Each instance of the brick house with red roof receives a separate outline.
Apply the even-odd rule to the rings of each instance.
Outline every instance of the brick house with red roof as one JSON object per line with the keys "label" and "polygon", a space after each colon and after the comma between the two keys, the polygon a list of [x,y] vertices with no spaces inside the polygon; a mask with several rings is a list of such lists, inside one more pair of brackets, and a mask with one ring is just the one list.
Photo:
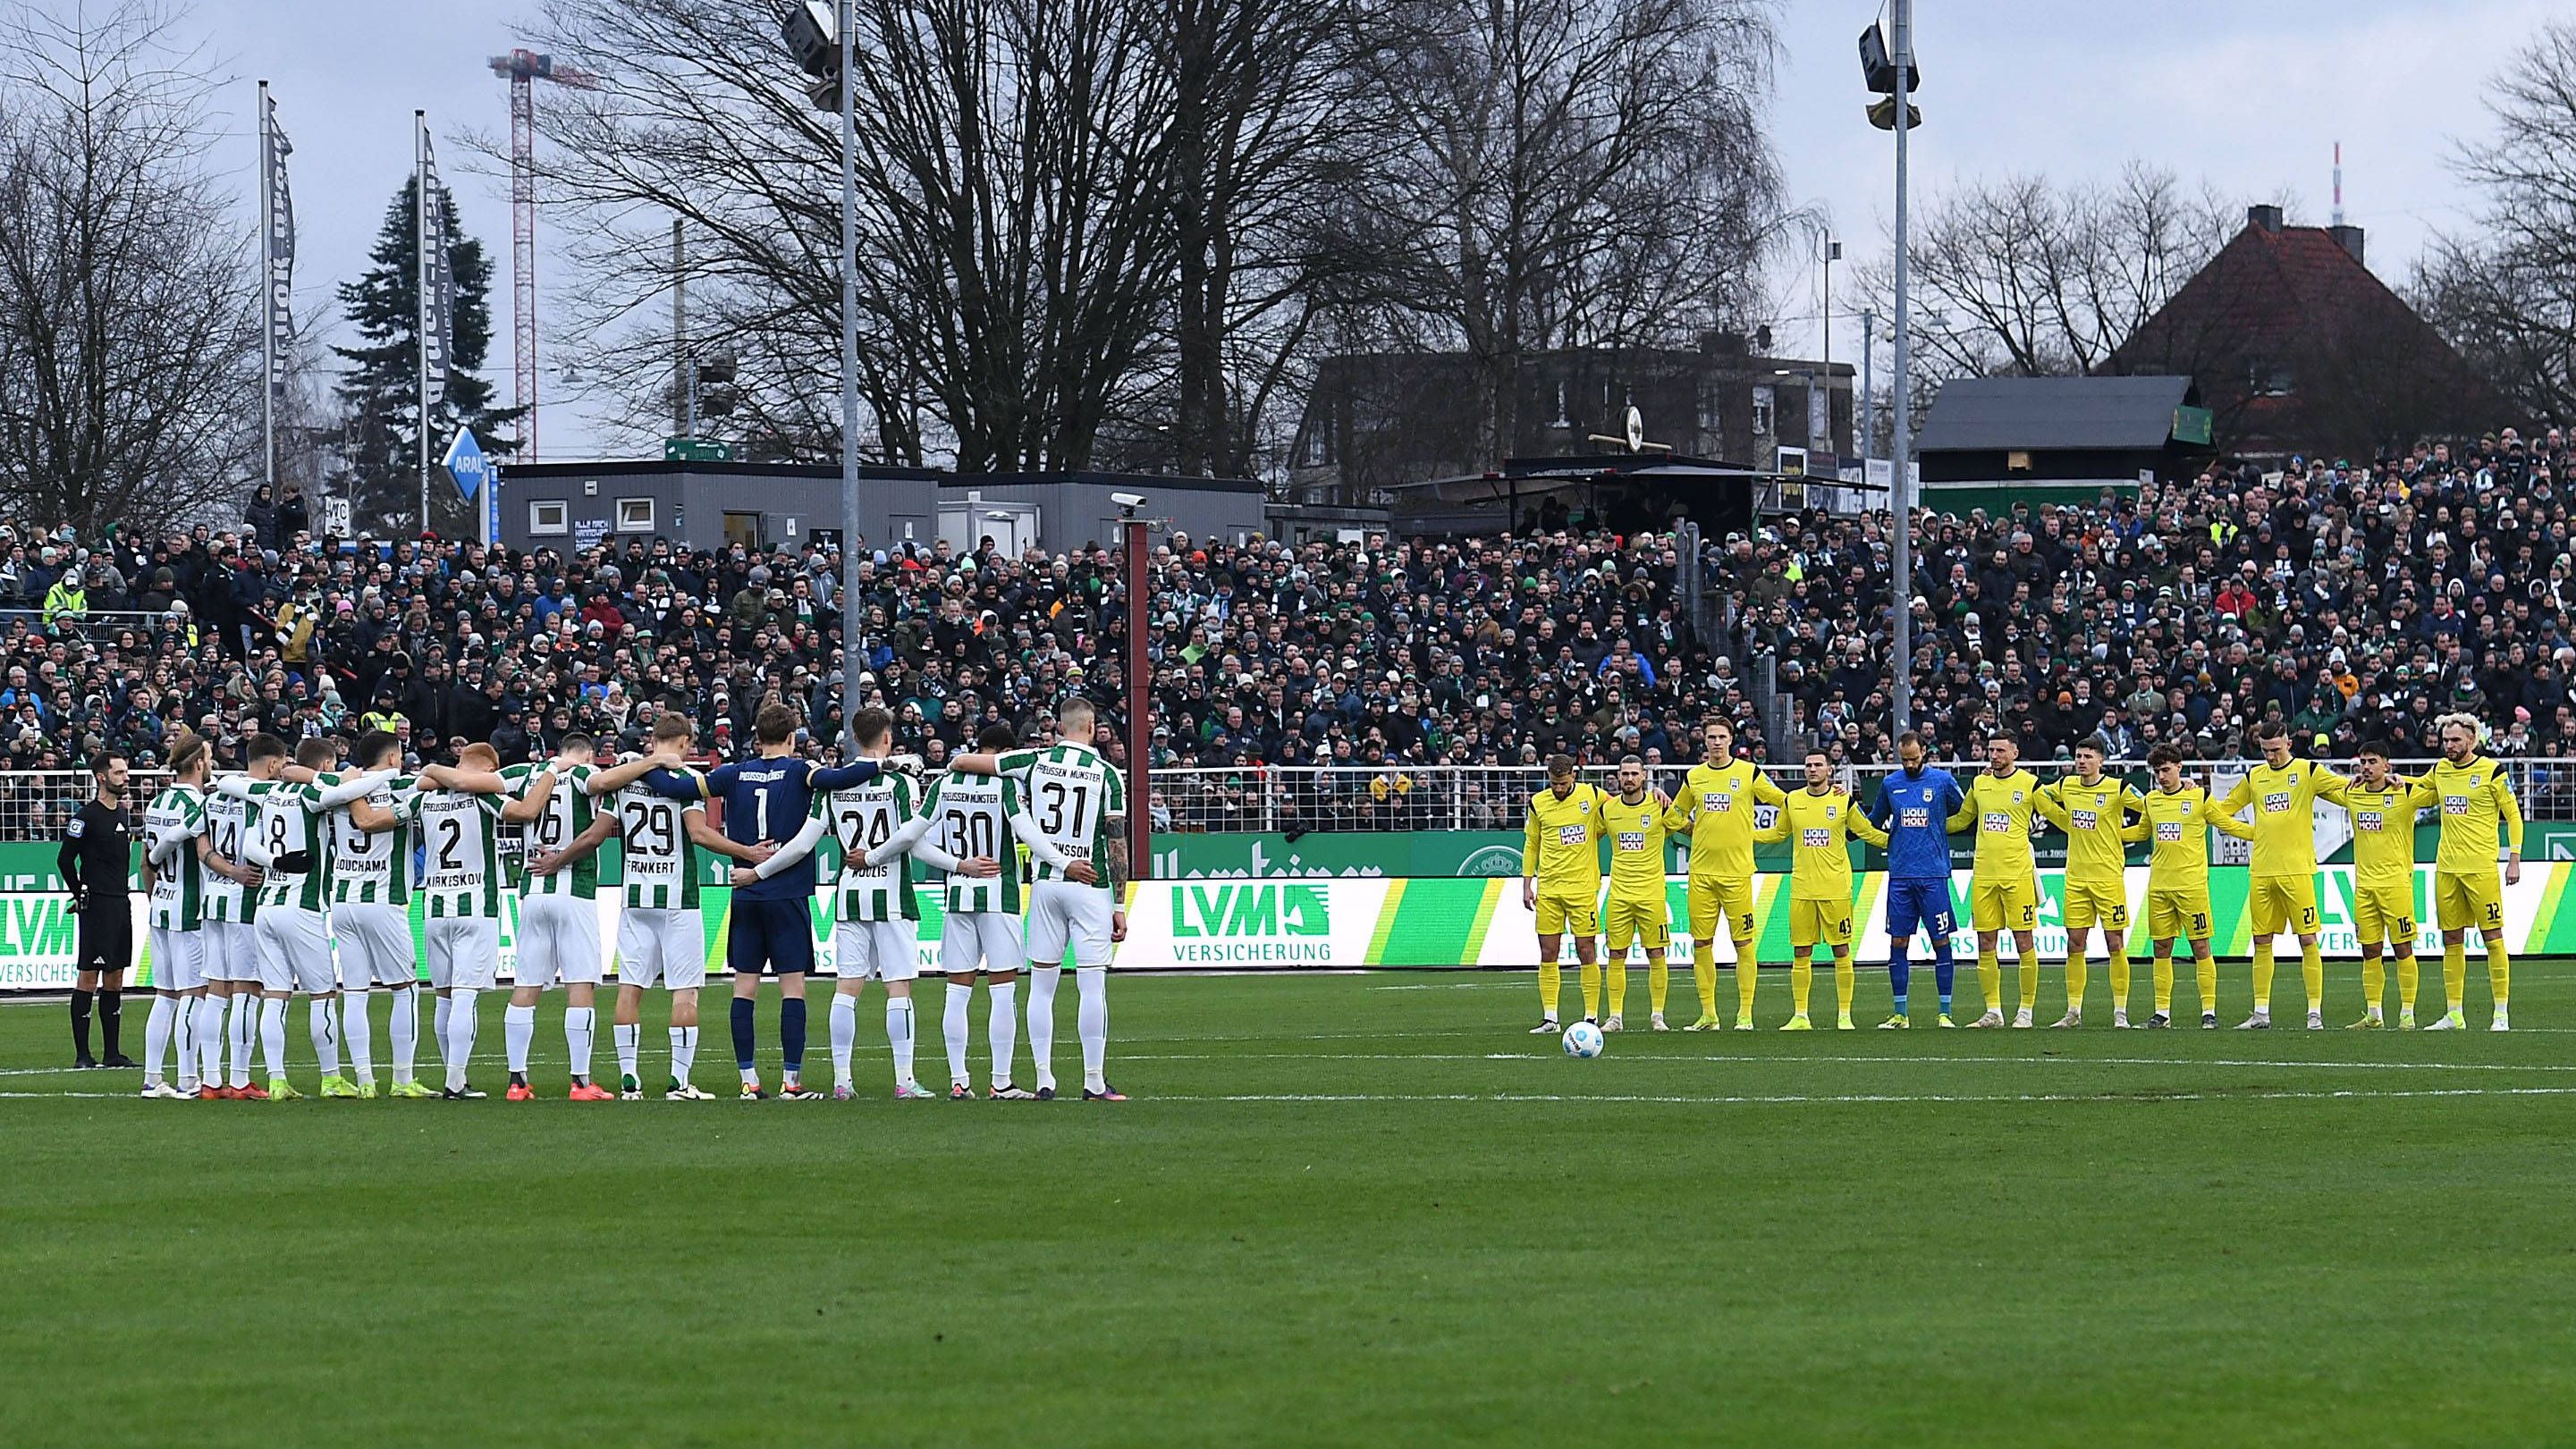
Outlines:
{"label": "brick house with red roof", "polygon": [[2443,338],[2365,265],[2362,228],[2285,226],[2279,206],[2251,206],[2247,226],[2114,352],[2104,371],[2123,374],[2180,374],[2195,378],[2223,452],[2257,458],[2299,453],[2365,456],[2427,437],[2470,436],[2493,424],[2498,403],[2491,389]]}

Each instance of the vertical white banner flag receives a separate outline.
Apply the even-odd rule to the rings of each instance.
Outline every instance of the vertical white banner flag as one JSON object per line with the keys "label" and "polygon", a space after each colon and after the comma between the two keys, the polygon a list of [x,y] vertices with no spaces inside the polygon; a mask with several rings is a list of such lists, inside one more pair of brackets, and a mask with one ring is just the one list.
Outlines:
{"label": "vertical white banner flag", "polygon": [[286,162],[293,149],[276,120],[275,102],[263,93],[264,109],[263,185],[269,204],[263,250],[266,273],[266,323],[269,335],[268,384],[273,402],[282,406],[286,389],[286,357],[293,335],[291,292],[296,243],[295,226]]}
{"label": "vertical white banner flag", "polygon": [[452,334],[453,278],[445,237],[447,229],[446,194],[438,182],[431,144],[424,125],[420,141],[420,189],[418,255],[424,410],[434,408],[444,400]]}

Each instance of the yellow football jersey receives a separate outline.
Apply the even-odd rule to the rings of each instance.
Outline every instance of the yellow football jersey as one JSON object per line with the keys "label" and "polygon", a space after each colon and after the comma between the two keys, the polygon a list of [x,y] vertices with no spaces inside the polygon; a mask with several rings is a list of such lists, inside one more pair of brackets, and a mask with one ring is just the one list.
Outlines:
{"label": "yellow football jersey", "polygon": [[2440,840],[2436,864],[2442,872],[2479,874],[2492,870],[2497,860],[2500,832],[2503,844],[2519,855],[2523,839],[2523,821],[2518,802],[2497,760],[2480,756],[2459,767],[2441,760],[2421,782],[2440,812]]}
{"label": "yellow football jersey", "polygon": [[1767,842],[1790,840],[1794,842],[1792,899],[1850,902],[1852,891],[1852,872],[1847,841],[1852,834],[1883,847],[1888,836],[1858,810],[1849,796],[1835,792],[1819,794],[1804,788],[1785,797],[1770,828],[1757,833],[1756,839]]}
{"label": "yellow football jersey", "polygon": [[2122,880],[2126,862],[2125,824],[2129,813],[2143,807],[2143,798],[2136,789],[2107,774],[2090,786],[2070,775],[2042,788],[2036,803],[2039,811],[2069,837],[2067,879],[2073,883],[2118,885]]}
{"label": "yellow football jersey", "polygon": [[1525,829],[1525,875],[1534,875],[1539,891],[1555,895],[1579,896],[1588,901],[1597,895],[1602,879],[1598,847],[1604,816],[1604,805],[1613,798],[1593,785],[1578,783],[1561,799],[1552,788],[1541,789],[1532,797]]}
{"label": "yellow football jersey", "polygon": [[1613,891],[1644,897],[1661,897],[1666,883],[1667,808],[1650,793],[1634,805],[1615,794],[1607,796],[1601,811],[1604,821],[1602,829],[1611,844],[1610,884]]}
{"label": "yellow football jersey", "polygon": [[2383,788],[2371,789],[2356,779],[2346,787],[2345,804],[2352,820],[2354,876],[2362,885],[2412,885],[2416,811],[2432,801],[2432,794],[2419,783],[2392,776]]}
{"label": "yellow football jersey", "polygon": [[1754,873],[1755,806],[1781,804],[1786,794],[1749,762],[1734,759],[1722,765],[1702,764],[1692,767],[1664,819],[1668,830],[1688,831],[1691,842],[1689,873],[1699,878],[1746,879]]}
{"label": "yellow football jersey", "polygon": [[2035,774],[2017,767],[2010,775],[1996,776],[1991,770],[1978,772],[1963,782],[1966,804],[1947,824],[1952,833],[1974,827],[1976,838],[1972,875],[1982,883],[2037,879],[2029,829],[2041,788]]}
{"label": "yellow football jersey", "polygon": [[2218,803],[2231,816],[2252,805],[2254,829],[2251,874],[2258,876],[2313,876],[2317,865],[2313,832],[2313,802],[2317,797],[2343,804],[2348,781],[2310,761],[2294,759],[2279,769],[2259,764]]}
{"label": "yellow football jersey", "polygon": [[2186,783],[2174,791],[2152,790],[2145,793],[2138,803],[2141,818],[2123,833],[2129,842],[2152,841],[2150,893],[2205,892],[2208,886],[2208,860],[2206,828],[2214,828],[2237,839],[2253,839],[2254,828],[2221,809],[2201,786]]}

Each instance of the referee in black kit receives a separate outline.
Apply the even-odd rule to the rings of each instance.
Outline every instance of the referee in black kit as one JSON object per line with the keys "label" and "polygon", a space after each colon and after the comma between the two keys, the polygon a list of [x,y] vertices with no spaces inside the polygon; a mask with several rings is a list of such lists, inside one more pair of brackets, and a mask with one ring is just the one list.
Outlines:
{"label": "referee in black kit", "polygon": [[[96,766],[96,794],[70,820],[58,853],[58,870],[71,893],[78,921],[77,976],[69,1007],[77,1068],[130,1068],[138,1065],[120,1053],[121,991],[134,954],[129,882],[132,846],[123,807],[129,783],[129,761],[122,755],[108,754]],[[90,1017],[94,998],[103,1038],[104,1057],[93,1059],[90,1048]]]}

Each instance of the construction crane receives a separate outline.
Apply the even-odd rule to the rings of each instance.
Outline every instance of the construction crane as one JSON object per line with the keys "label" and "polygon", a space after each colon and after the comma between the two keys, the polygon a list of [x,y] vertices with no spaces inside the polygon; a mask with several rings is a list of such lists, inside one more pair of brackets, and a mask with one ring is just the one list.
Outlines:
{"label": "construction crane", "polygon": [[519,456],[524,460],[536,458],[538,386],[536,261],[535,256],[536,194],[533,162],[534,128],[533,82],[543,80],[577,89],[596,90],[601,85],[600,77],[573,67],[556,65],[549,55],[518,49],[488,61],[491,72],[509,81],[512,149],[514,406],[523,410]]}

